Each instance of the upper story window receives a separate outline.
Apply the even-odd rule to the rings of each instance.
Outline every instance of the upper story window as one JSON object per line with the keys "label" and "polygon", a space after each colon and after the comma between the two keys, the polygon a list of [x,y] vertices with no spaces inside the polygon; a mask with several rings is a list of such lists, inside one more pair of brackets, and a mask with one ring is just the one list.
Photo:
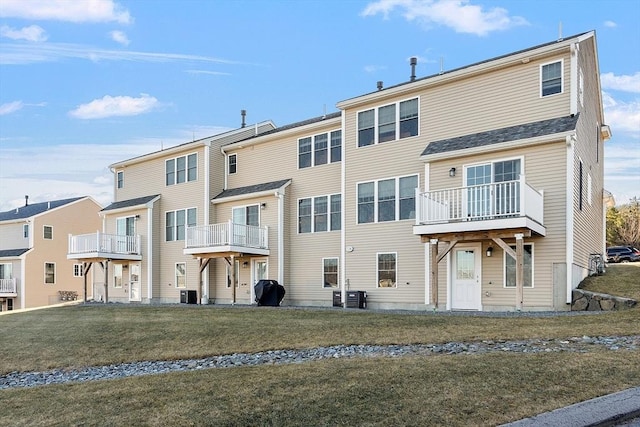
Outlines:
{"label": "upper story window", "polygon": [[358,208],[358,223],[385,222],[415,218],[415,190],[418,186],[418,175],[386,179],[362,183],[359,183],[357,188]]}
{"label": "upper story window", "polygon": [[197,152],[189,155],[166,160],[165,164],[166,182],[166,186],[197,180]]}
{"label": "upper story window", "polygon": [[117,174],[117,188],[119,189],[123,188],[124,184],[124,172],[122,171],[118,171]]}
{"label": "upper story window", "polygon": [[43,228],[43,238],[48,240],[52,240],[53,236],[53,227],[48,225],[44,225]]}
{"label": "upper story window", "polygon": [[563,60],[551,63],[541,65],[541,97],[562,93],[562,76]]}
{"label": "upper story window", "polygon": [[116,231],[117,235],[126,236],[135,236],[135,216],[130,216],[128,217],[122,217],[116,219]]}
{"label": "upper story window", "polygon": [[342,134],[340,130],[330,132],[319,134],[299,139],[298,144],[299,169],[341,161]]}
{"label": "upper story window", "polygon": [[185,240],[186,228],[187,227],[195,226],[197,221],[196,208],[186,209],[166,212],[166,222],[165,226],[166,230],[165,239],[167,241],[172,241]]}
{"label": "upper story window", "polygon": [[298,204],[298,233],[309,233],[341,230],[341,194],[332,194],[334,195],[299,199]]}
{"label": "upper story window", "polygon": [[24,238],[28,238],[29,236],[29,224],[24,224],[23,227],[23,236]]}
{"label": "upper story window", "polygon": [[361,147],[409,137],[418,135],[418,98],[408,100],[399,102],[364,111],[358,113],[358,146]]}
{"label": "upper story window", "polygon": [[230,154],[228,158],[228,168],[229,174],[235,174],[237,171],[237,154]]}
{"label": "upper story window", "polygon": [[255,204],[254,205],[250,205],[232,208],[232,219],[234,224],[248,225],[253,226],[259,226],[259,205]]}

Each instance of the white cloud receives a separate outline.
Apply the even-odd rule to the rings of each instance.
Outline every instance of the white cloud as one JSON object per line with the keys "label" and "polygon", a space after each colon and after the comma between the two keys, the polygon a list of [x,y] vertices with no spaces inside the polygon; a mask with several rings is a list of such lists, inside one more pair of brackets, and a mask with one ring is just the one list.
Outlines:
{"label": "white cloud", "polygon": [[15,29],[9,26],[3,25],[0,29],[0,37],[9,38],[15,40],[25,40],[33,42],[43,42],[47,40],[47,36],[43,28],[36,25],[32,25],[21,29]]}
{"label": "white cloud", "polygon": [[141,52],[117,50],[106,50],[82,45],[59,43],[42,43],[34,45],[29,45],[13,43],[5,43],[0,51],[0,61],[3,65],[18,64],[26,64],[40,62],[50,62],[65,58],[84,59],[92,61],[106,60],[121,61],[158,62],[160,63],[185,61],[213,63],[236,64],[238,62],[212,57],[204,56],[167,53]]}
{"label": "white cloud", "polygon": [[603,25],[606,27],[610,28],[614,28],[617,27],[617,23],[614,23],[616,22],[610,20],[606,20]]}
{"label": "white cloud", "polygon": [[632,138],[640,139],[640,100],[636,100],[629,102],[616,101],[610,94],[603,92],[603,101],[606,124],[610,126],[614,135],[618,132],[629,133]]}
{"label": "white cloud", "polygon": [[21,101],[13,101],[13,102],[2,104],[0,106],[0,116],[13,113],[23,108],[24,106],[23,102]]}
{"label": "white cloud", "polygon": [[76,109],[69,112],[70,116],[81,119],[94,119],[111,117],[116,116],[132,116],[146,113],[158,108],[160,104],[156,98],[146,94],[141,94],[140,98],[135,98],[127,96],[116,96],[114,97],[107,95],[100,99],[96,99],[87,104],[79,105]]}
{"label": "white cloud", "polygon": [[111,39],[127,47],[130,43],[130,41],[127,36],[124,32],[118,30],[114,30],[109,33]]}
{"label": "white cloud", "polygon": [[386,20],[392,12],[397,9],[409,21],[416,21],[428,27],[432,25],[442,25],[450,28],[459,33],[468,33],[483,36],[493,31],[505,30],[516,26],[529,25],[525,18],[517,16],[510,16],[506,9],[497,7],[484,11],[482,6],[471,4],[470,0],[380,0],[368,4],[361,14],[365,16],[373,16],[381,13]]}
{"label": "white cloud", "polygon": [[52,20],[73,22],[77,23],[86,22],[117,22],[123,24],[133,23],[133,19],[127,10],[117,3],[112,0],[83,0],[79,1],[59,0],[2,0],[2,7],[0,7],[0,17],[11,18],[20,18],[34,20]]}
{"label": "white cloud", "polygon": [[374,73],[381,70],[385,70],[387,68],[386,66],[370,65],[365,65],[364,67],[364,71],[368,73]]}
{"label": "white cloud", "polygon": [[198,74],[217,75],[231,75],[230,73],[213,71],[203,70],[185,70],[186,73],[191,74]]}
{"label": "white cloud", "polygon": [[640,71],[632,75],[616,75],[610,71],[609,73],[605,73],[600,75],[602,88],[634,93],[640,93]]}

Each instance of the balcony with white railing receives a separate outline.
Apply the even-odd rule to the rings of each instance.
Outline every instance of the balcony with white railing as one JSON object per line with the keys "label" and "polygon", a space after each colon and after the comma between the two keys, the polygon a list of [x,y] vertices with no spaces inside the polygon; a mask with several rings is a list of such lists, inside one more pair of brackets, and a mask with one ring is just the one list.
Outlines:
{"label": "balcony with white railing", "polygon": [[17,281],[14,277],[10,279],[0,279],[0,297],[17,297]]}
{"label": "balcony with white railing", "polygon": [[193,255],[236,253],[240,253],[260,255],[269,255],[268,236],[268,227],[263,227],[239,224],[230,221],[223,223],[188,227],[186,231],[186,238],[184,254]]}
{"label": "balcony with white railing", "polygon": [[77,235],[69,235],[68,250],[67,259],[108,259],[131,260],[142,260],[140,235],[129,236],[96,232],[96,233]]}
{"label": "balcony with white railing", "polygon": [[544,208],[543,193],[526,183],[524,175],[518,180],[422,192],[416,189],[416,223],[414,227],[414,235],[433,235],[466,232],[485,232],[497,230],[528,229],[540,235],[546,235],[543,214]]}

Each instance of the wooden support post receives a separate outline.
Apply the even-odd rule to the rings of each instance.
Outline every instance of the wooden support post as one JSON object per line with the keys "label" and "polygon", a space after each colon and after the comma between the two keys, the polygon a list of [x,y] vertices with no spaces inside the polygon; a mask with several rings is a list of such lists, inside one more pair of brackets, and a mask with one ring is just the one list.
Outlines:
{"label": "wooden support post", "polygon": [[524,249],[523,234],[515,234],[516,242],[516,310],[522,310],[523,302],[524,278]]}
{"label": "wooden support post", "polygon": [[84,281],[84,287],[83,302],[87,303],[87,276],[90,269],[92,265],[92,262],[84,262],[82,268],[83,277]]}
{"label": "wooden support post", "polygon": [[236,301],[236,287],[235,266],[235,255],[231,255],[230,266],[231,276],[232,300],[232,305],[234,305]]}
{"label": "wooden support post", "polygon": [[104,263],[104,298],[105,305],[108,301],[108,273],[109,261],[107,258]]}
{"label": "wooden support post", "polygon": [[438,262],[437,258],[438,244],[438,239],[430,239],[430,275],[431,297],[431,302],[435,310],[438,306]]}

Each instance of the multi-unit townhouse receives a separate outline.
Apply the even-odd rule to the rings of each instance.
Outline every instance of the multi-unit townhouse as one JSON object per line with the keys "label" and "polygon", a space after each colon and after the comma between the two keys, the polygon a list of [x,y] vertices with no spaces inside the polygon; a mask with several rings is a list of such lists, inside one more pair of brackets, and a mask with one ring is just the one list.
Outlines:
{"label": "multi-unit townhouse", "polygon": [[[603,143],[611,134],[604,122],[595,33],[588,32],[435,75],[416,78],[414,64],[409,81],[375,91],[337,103],[339,112],[277,128],[270,121],[112,165],[115,176],[115,202],[103,210],[105,236],[116,242],[139,233],[134,260],[112,250],[94,259],[113,260],[108,296],[123,300],[174,302],[189,301],[191,291],[201,303],[255,303],[254,284],[261,278],[277,279],[286,289],[285,304],[309,305],[345,304],[348,295],[366,296],[368,307],[428,310],[570,310],[571,292],[593,267],[594,254],[602,253],[604,241],[603,179]],[[77,251],[75,257],[90,257],[99,254]]]}
{"label": "multi-unit townhouse", "polygon": [[102,207],[90,197],[82,197],[29,204],[26,196],[24,206],[4,212],[0,212],[0,311],[44,306],[62,302],[62,297],[83,296],[85,280],[94,281],[92,276],[86,277],[82,264],[67,260],[66,255],[69,234],[96,231],[100,226],[99,211]]}

